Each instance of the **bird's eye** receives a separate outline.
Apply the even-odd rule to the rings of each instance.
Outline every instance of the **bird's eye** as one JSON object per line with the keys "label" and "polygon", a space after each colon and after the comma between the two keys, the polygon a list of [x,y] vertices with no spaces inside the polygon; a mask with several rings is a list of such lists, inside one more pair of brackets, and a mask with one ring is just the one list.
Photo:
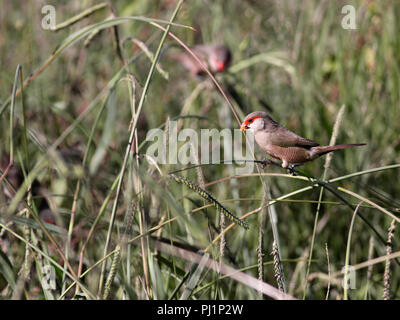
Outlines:
{"label": "bird's eye", "polygon": [[248,122],[251,123],[253,122],[253,119],[249,119]]}

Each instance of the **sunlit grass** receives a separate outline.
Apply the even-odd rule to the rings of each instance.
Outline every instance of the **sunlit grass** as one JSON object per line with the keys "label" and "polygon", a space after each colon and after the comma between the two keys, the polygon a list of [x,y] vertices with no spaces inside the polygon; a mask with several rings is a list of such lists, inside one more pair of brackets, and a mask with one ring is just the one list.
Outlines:
{"label": "sunlit grass", "polygon": [[[291,296],[301,299],[382,299],[385,288],[385,297],[399,299],[399,246],[395,228],[390,249],[386,244],[388,227],[399,221],[400,87],[400,7],[396,1],[351,1],[357,12],[357,30],[343,30],[341,25],[343,1],[231,1],[228,7],[221,1],[190,1],[178,6],[178,1],[126,1],[114,3],[115,9],[101,2],[56,6],[59,31],[43,30],[40,25],[40,2],[33,1],[21,7],[12,1],[5,1],[0,14],[0,65],[0,178],[0,298],[5,299],[70,299],[75,297],[121,299],[260,299],[258,278],[265,282],[262,291],[268,297],[279,298],[278,288],[286,287]],[[327,145],[333,134],[337,143],[367,143],[366,147],[334,153],[329,165],[320,159],[301,167],[295,177],[274,165],[250,174],[235,176],[232,164],[195,166],[158,164],[144,154],[148,146],[144,138],[151,128],[168,129],[170,119],[177,121],[179,128],[237,128],[242,116],[257,110],[266,110],[278,121],[303,136]],[[220,88],[191,78],[169,55],[201,42],[208,43],[225,42],[233,51],[233,63],[229,71],[214,78]],[[356,267],[356,288],[344,289],[341,281],[349,277],[341,269],[347,265]],[[61,224],[48,225],[38,218],[46,203]],[[45,287],[45,265],[55,267],[56,289]],[[19,185],[13,185],[12,168],[23,168]],[[168,174],[179,170],[185,185],[175,183]],[[229,85],[240,95],[241,104],[230,96]],[[270,255],[276,237],[280,242],[274,257]],[[81,155],[77,161],[66,155],[69,150]],[[220,223],[221,212],[234,219]],[[261,159],[265,156],[256,148],[256,158]]]}

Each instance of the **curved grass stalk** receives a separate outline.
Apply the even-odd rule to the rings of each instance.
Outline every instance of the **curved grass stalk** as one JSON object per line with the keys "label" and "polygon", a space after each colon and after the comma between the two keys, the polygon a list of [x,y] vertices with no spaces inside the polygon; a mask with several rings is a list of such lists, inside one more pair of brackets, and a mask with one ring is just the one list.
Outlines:
{"label": "curved grass stalk", "polygon": [[105,8],[109,5],[106,1],[102,3],[98,4],[91,7],[78,14],[59,24],[55,26],[52,30],[52,31],[56,32],[62,29],[72,25],[87,17],[100,10]]}
{"label": "curved grass stalk", "polygon": [[400,164],[392,164],[394,165],[389,165],[381,167],[369,169],[346,175],[328,180],[330,183],[344,180],[350,178],[367,174],[372,173],[383,171],[387,170],[400,168]]}
{"label": "curved grass stalk", "polygon": [[[264,294],[274,299],[279,299],[277,300],[286,299],[292,300],[296,298],[280,291],[274,287],[265,282],[263,282],[245,273],[240,272],[229,266],[221,262],[220,267],[221,274],[229,274],[232,279]],[[171,255],[179,257],[191,262],[199,264],[204,256],[185,249],[167,245],[161,242],[156,241],[155,245],[157,249]],[[213,270],[218,272],[218,263],[209,257],[205,263],[205,267]]]}
{"label": "curved grass stalk", "polygon": [[[359,270],[379,263],[386,262],[386,260],[392,260],[397,258],[400,257],[400,250],[389,255],[386,255],[369,260],[352,266],[354,270]],[[344,273],[339,271],[338,271],[337,274]]]}
{"label": "curved grass stalk", "polygon": [[346,251],[344,271],[344,300],[348,300],[348,273],[350,257],[350,254],[351,240],[354,227],[355,219],[359,208],[362,202],[360,202],[357,206],[353,214],[350,225],[347,242]]}
{"label": "curved grass stalk", "polygon": [[[355,271],[367,268],[376,264],[385,262],[388,260],[392,260],[400,257],[400,250],[389,255],[385,255],[375,258],[356,264],[352,265],[352,269]],[[342,271],[337,271],[331,274],[332,277],[337,277],[345,274],[344,270],[340,270]]]}
{"label": "curved grass stalk", "polygon": [[[224,274],[226,275],[222,275],[216,279],[194,290],[193,295],[194,295],[203,290],[204,290],[213,285],[217,282],[230,277],[233,274]],[[253,265],[247,266],[236,270],[235,273],[240,272],[244,272],[250,270],[255,269],[258,267],[258,263]],[[287,263],[297,263],[303,261],[305,261],[305,259],[297,258],[299,259],[284,259],[280,262]],[[273,265],[274,261],[272,260],[273,261],[267,261],[263,262],[263,266],[268,266]],[[314,263],[317,260],[313,260]]]}
{"label": "curved grass stalk", "polygon": [[329,298],[331,282],[331,270],[329,254],[328,245],[329,244],[325,243],[325,250],[327,259],[328,277],[328,282],[326,295],[325,300],[328,300]]}
{"label": "curved grass stalk", "polygon": [[14,117],[15,101],[18,82],[18,78],[20,74],[21,65],[18,65],[16,71],[13,86],[10,111],[10,123],[9,134],[10,138],[9,145],[9,163],[0,177],[0,185],[2,181],[5,177],[6,177],[9,171],[12,167],[14,164],[14,138],[13,140],[14,134]]}
{"label": "curved grass stalk", "polygon": [[400,222],[400,218],[396,216],[387,210],[380,206],[374,202],[356,193],[346,189],[342,187],[337,187],[337,190],[341,191],[354,197],[369,204],[380,211],[387,215],[398,222]]}
{"label": "curved grass stalk", "polygon": [[283,59],[279,56],[279,52],[271,52],[269,53],[263,53],[255,55],[247,59],[243,60],[234,65],[229,68],[229,72],[233,73],[237,73],[254,65],[255,64],[262,62],[276,66],[284,69],[292,78],[295,83],[297,83],[297,77],[295,69],[293,65],[287,60]]}

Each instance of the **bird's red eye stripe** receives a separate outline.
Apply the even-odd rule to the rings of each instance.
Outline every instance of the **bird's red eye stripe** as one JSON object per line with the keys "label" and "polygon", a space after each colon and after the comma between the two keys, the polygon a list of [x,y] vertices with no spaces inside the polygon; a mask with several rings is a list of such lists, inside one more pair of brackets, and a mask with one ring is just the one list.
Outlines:
{"label": "bird's red eye stripe", "polygon": [[245,123],[246,125],[249,124],[253,123],[256,119],[260,118],[260,116],[256,116],[258,117],[253,117],[246,120]]}
{"label": "bird's red eye stripe", "polygon": [[223,71],[225,68],[225,64],[223,62],[219,61],[218,60],[217,65],[219,71]]}

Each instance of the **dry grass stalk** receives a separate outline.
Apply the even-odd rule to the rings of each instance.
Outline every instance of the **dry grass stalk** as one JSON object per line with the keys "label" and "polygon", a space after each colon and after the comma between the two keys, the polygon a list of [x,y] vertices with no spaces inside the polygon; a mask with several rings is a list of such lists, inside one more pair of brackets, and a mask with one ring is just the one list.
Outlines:
{"label": "dry grass stalk", "polygon": [[330,291],[331,277],[331,271],[329,255],[328,247],[327,243],[325,243],[325,247],[327,259],[328,273],[328,281],[326,297],[325,299],[328,300]]}
{"label": "dry grass stalk", "polygon": [[[388,259],[386,261],[384,275],[384,284],[383,299],[386,300],[390,300],[390,267],[391,261],[392,260]],[[393,235],[395,228],[395,220],[392,220],[391,224],[388,230],[388,236],[386,250],[387,255],[390,255],[392,252],[392,243]]]}
{"label": "dry grass stalk", "polygon": [[120,257],[120,247],[121,246],[117,245],[116,250],[113,256],[112,264],[110,270],[109,275],[106,281],[103,298],[105,300],[108,298],[111,288],[112,283],[115,277],[116,272],[119,265]]}
{"label": "dry grass stalk", "polygon": [[278,289],[282,292],[284,291],[280,267],[280,261],[277,246],[275,240],[273,243],[272,253],[271,253],[273,257],[274,275],[278,285]]}
{"label": "dry grass stalk", "polygon": [[219,202],[207,191],[200,187],[196,184],[182,177],[172,174],[168,176],[173,179],[177,182],[183,184],[184,184],[190,189],[194,191],[200,195],[203,198],[210,203],[214,205],[220,213],[222,213],[231,220],[237,224],[247,229],[249,228],[247,221],[245,221],[237,217],[233,214]]}

